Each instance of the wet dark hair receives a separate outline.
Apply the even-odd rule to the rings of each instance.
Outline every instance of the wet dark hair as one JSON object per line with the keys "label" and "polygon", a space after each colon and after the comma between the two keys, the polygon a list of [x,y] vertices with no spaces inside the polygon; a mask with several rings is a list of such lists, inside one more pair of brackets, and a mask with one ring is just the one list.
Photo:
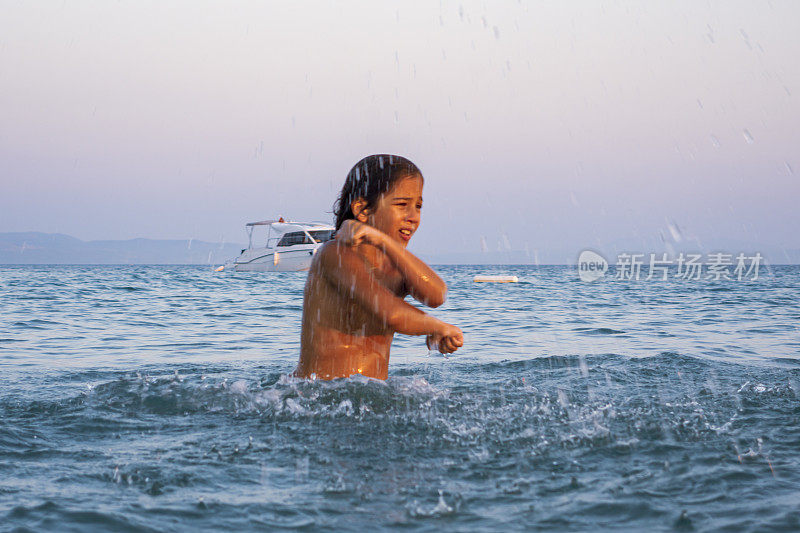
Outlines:
{"label": "wet dark hair", "polygon": [[344,221],[355,217],[351,207],[352,202],[360,198],[365,200],[367,209],[373,208],[381,194],[387,193],[398,180],[411,176],[423,179],[421,172],[417,166],[409,160],[401,156],[385,154],[369,155],[360,161],[349,171],[339,196],[333,207],[333,213],[335,217],[335,226],[338,231]]}

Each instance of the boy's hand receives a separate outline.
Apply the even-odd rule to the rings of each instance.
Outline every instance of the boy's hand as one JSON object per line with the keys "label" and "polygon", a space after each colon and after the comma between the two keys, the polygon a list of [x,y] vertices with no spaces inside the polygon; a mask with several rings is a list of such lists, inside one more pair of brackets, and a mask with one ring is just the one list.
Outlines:
{"label": "boy's hand", "polygon": [[343,244],[351,246],[356,246],[363,243],[377,245],[380,240],[381,232],[373,227],[353,219],[348,219],[342,223],[341,227],[337,230],[335,238]]}
{"label": "boy's hand", "polygon": [[441,329],[443,331],[428,335],[426,339],[426,344],[429,349],[438,351],[443,354],[447,354],[455,352],[458,348],[463,346],[463,333],[459,328],[445,323],[445,327]]}

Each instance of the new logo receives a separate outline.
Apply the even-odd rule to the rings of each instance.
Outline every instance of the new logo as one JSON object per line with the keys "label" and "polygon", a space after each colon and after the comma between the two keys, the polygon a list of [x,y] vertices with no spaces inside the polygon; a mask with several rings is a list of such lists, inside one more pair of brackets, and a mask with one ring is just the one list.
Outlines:
{"label": "new logo", "polygon": [[580,253],[578,260],[578,272],[580,280],[586,282],[592,282],[603,277],[608,269],[608,262],[599,254],[590,250],[585,250]]}

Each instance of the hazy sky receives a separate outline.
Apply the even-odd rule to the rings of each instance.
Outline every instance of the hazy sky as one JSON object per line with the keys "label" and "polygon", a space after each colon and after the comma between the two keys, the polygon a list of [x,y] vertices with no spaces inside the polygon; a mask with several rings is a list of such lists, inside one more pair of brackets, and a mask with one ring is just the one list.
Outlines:
{"label": "hazy sky", "polygon": [[793,2],[384,2],[0,1],[0,231],[61,232],[84,239],[187,238],[244,242],[244,222],[275,217],[326,220],[348,169],[364,155],[380,152],[403,154],[419,164],[426,178],[422,228],[411,244],[420,251],[480,251],[482,236],[490,249],[565,250],[658,237],[672,220],[688,236],[719,245],[800,248],[798,202],[800,195],[800,31],[800,4]]}

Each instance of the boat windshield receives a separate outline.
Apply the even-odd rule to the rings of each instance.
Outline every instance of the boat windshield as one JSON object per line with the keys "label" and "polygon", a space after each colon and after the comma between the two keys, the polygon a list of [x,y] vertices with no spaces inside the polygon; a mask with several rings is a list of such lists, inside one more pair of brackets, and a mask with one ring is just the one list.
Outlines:
{"label": "boat windshield", "polygon": [[299,232],[291,232],[284,234],[277,244],[278,247],[284,246],[288,246],[300,244],[313,244],[303,231]]}
{"label": "boat windshield", "polygon": [[323,243],[332,239],[333,234],[334,230],[313,230],[308,232],[317,243]]}
{"label": "boat windshield", "polygon": [[334,230],[314,230],[308,232],[313,239],[313,241],[309,239],[305,232],[290,232],[283,235],[277,244],[278,247],[302,244],[322,243],[331,239]]}

